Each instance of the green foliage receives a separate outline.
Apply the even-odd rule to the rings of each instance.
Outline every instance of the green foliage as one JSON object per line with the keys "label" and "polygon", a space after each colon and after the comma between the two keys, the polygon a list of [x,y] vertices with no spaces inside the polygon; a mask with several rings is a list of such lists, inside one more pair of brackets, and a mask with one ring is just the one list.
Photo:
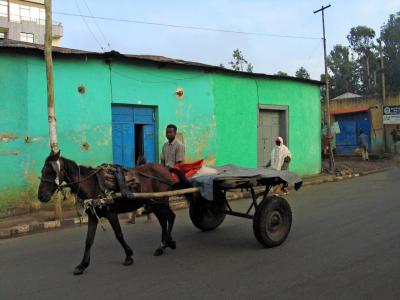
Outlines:
{"label": "green foliage", "polygon": [[330,53],[327,61],[329,70],[331,74],[330,81],[330,87],[332,92],[329,98],[333,98],[347,92],[357,93],[359,90],[359,79],[357,71],[357,66],[355,61],[350,58],[349,48],[342,45],[335,45],[333,49]]}
{"label": "green foliage", "polygon": [[395,14],[390,15],[388,20],[383,26],[381,30],[380,39],[383,43],[383,51],[385,63],[385,77],[387,85],[388,92],[400,92],[400,11]]}
{"label": "green foliage", "polygon": [[253,71],[253,65],[246,60],[242,52],[238,49],[237,49],[233,51],[232,58],[233,58],[229,63],[233,70],[238,71],[242,71],[246,70],[246,72],[248,72],[252,73]]}
{"label": "green foliage", "polygon": [[359,88],[357,92],[366,95],[371,94],[376,91],[376,76],[378,69],[378,55],[376,50],[376,46],[374,42],[375,35],[375,31],[373,29],[366,26],[357,26],[352,28],[347,36],[348,42],[349,40],[350,47],[356,56],[357,71],[360,83]]}
{"label": "green foliage", "polygon": [[295,76],[295,77],[305,79],[310,79],[310,75],[306,69],[303,66],[301,67],[296,71]]}

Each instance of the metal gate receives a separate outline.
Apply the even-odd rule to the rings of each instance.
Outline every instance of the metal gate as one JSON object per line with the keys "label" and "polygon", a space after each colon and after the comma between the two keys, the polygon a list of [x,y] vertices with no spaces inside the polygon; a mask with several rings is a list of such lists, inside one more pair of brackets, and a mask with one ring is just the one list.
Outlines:
{"label": "metal gate", "polygon": [[354,153],[357,146],[358,137],[360,133],[361,128],[369,138],[369,148],[371,143],[370,138],[370,117],[368,112],[362,112],[360,113],[354,113],[338,115],[335,116],[335,121],[337,121],[340,129],[340,133],[336,135],[336,152],[346,154]]}
{"label": "metal gate", "polygon": [[144,156],[147,162],[156,162],[156,156],[155,111],[155,109],[151,107],[141,107],[130,105],[112,105],[112,132],[113,154],[113,162],[130,168],[135,166],[139,156]]}

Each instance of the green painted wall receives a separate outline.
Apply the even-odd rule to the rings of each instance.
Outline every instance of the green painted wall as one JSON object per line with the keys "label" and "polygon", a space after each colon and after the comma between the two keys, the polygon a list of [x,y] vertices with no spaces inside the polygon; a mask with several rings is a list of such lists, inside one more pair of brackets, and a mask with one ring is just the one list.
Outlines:
{"label": "green painted wall", "polygon": [[27,96],[27,69],[25,59],[15,55],[2,55],[0,58],[0,108],[1,115],[0,120],[0,164],[1,168],[0,177],[0,210],[4,207],[21,200],[20,199],[21,193],[15,193],[16,190],[20,191],[25,189],[26,185],[25,176],[27,168],[26,163],[28,153],[24,140],[27,130],[27,104],[26,100]]}
{"label": "green painted wall", "polygon": [[289,106],[289,147],[293,156],[290,169],[302,175],[312,175],[320,172],[321,168],[320,116],[319,87],[315,85],[287,80],[257,79],[257,84],[254,78],[246,78],[230,75],[220,74],[213,76],[213,84],[216,120],[217,126],[217,163],[220,165],[234,162],[242,167],[256,167],[258,159],[257,154],[258,133],[257,129],[258,115],[258,104],[278,105]]}

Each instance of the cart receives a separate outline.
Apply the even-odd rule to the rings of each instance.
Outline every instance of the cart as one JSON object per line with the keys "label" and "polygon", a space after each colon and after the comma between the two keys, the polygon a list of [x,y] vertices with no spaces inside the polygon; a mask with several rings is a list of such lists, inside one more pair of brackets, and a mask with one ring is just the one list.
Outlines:
{"label": "cart", "polygon": [[[153,193],[133,193],[133,198],[146,198],[155,201],[159,198],[175,196],[186,196],[189,201],[189,212],[190,218],[195,227],[203,231],[210,231],[215,229],[222,224],[227,215],[249,219],[253,220],[253,231],[256,238],[261,244],[267,247],[273,247],[278,246],[285,241],[290,231],[292,222],[292,212],[289,203],[282,197],[273,195],[269,197],[269,193],[274,186],[279,185],[293,185],[297,191],[302,185],[302,181],[296,174],[286,171],[278,171],[264,168],[256,169],[239,168],[233,165],[228,165],[223,167],[218,168],[219,175],[211,176],[204,176],[193,179],[192,183],[196,187],[172,191]],[[250,192],[250,202],[247,211],[241,212],[233,210],[227,198],[227,192],[240,189]]]}

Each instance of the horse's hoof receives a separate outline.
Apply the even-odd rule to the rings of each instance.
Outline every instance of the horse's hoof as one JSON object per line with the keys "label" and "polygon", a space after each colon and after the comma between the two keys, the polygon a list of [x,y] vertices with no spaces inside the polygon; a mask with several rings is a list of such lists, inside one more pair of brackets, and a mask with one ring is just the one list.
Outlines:
{"label": "horse's hoof", "polygon": [[161,248],[157,248],[154,253],[154,256],[161,256],[164,252],[165,251]]}
{"label": "horse's hoof", "polygon": [[128,266],[133,264],[134,261],[132,257],[128,257],[130,258],[126,258],[123,264],[124,266]]}
{"label": "horse's hoof", "polygon": [[174,241],[169,241],[167,244],[168,247],[174,250],[176,249],[176,242]]}
{"label": "horse's hoof", "polygon": [[77,266],[73,272],[73,275],[79,275],[83,274],[83,273],[85,269],[86,268],[80,267],[82,266]]}

